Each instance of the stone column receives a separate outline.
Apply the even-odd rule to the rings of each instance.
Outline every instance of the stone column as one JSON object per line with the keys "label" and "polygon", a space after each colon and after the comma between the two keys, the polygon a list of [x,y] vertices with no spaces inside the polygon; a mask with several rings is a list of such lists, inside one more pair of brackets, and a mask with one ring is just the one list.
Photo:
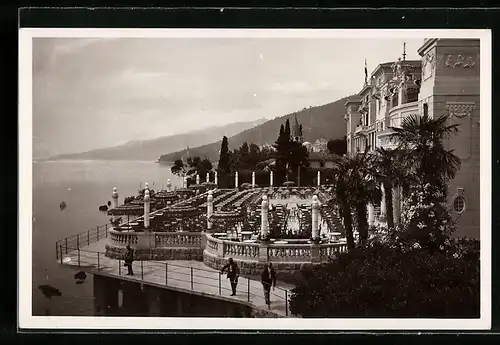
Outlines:
{"label": "stone column", "polygon": [[253,170],[252,175],[252,188],[255,188],[255,173]]}
{"label": "stone column", "polygon": [[270,187],[273,187],[273,171],[270,171]]}
{"label": "stone column", "polygon": [[266,195],[264,195],[262,199],[261,210],[261,238],[266,238],[268,233],[268,218],[269,206],[268,199]]}
{"label": "stone column", "polygon": [[368,203],[367,207],[368,213],[368,224],[370,227],[374,225],[375,217],[375,212],[374,207],[372,203]]}
{"label": "stone column", "polygon": [[214,181],[216,185],[216,189],[218,186],[218,173],[219,172],[215,171],[215,180]]}
{"label": "stone column", "polygon": [[200,183],[200,178],[199,174],[196,174],[196,184],[199,185]]}
{"label": "stone column", "polygon": [[321,183],[321,173],[318,169],[317,176],[317,186],[320,187]]}
{"label": "stone column", "polygon": [[238,173],[236,170],[235,175],[235,188],[238,188]]}
{"label": "stone column", "polygon": [[189,178],[185,177],[183,179],[183,188],[187,188],[188,186],[188,179]]}
{"label": "stone column", "polygon": [[[113,190],[112,194],[113,204],[113,208],[117,208],[118,206],[118,200],[119,196],[117,191],[117,187],[114,187]],[[116,217],[114,214],[112,217],[113,222],[116,221]]]}
{"label": "stone column", "polygon": [[383,184],[381,186],[381,198],[380,213],[380,217],[385,217],[386,215],[386,203],[385,194],[386,196],[385,190]]}
{"label": "stone column", "polygon": [[169,193],[171,190],[171,182],[169,178],[167,181],[167,183],[166,188]]}
{"label": "stone column", "polygon": [[145,190],[144,199],[144,226],[147,230],[149,228],[150,222],[150,197],[149,190],[147,189]]}
{"label": "stone column", "polygon": [[210,218],[213,214],[213,197],[211,189],[209,192],[208,190],[207,203],[207,228],[208,230],[212,229],[212,222],[209,220]]}
{"label": "stone column", "polygon": [[315,240],[320,240],[318,223],[319,208],[318,197],[314,194],[312,201],[312,239]]}
{"label": "stone column", "polygon": [[204,182],[208,182],[206,183],[210,182],[210,175],[208,171],[206,174],[206,181]]}

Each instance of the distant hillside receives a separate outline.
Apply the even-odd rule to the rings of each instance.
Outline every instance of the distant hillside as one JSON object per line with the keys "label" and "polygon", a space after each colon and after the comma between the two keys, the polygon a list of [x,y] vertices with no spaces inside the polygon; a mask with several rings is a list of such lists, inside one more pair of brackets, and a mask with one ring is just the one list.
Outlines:
{"label": "distant hillside", "polygon": [[[346,135],[346,124],[344,121],[345,107],[345,103],[349,97],[345,97],[334,102],[320,106],[307,108],[297,112],[276,118],[232,136],[226,133],[230,149],[238,148],[244,142],[262,145],[266,143],[273,144],[278,137],[280,125],[285,123],[288,117],[292,125],[295,115],[303,127],[304,140],[314,143],[315,139],[324,138],[328,140],[332,139],[341,138]],[[222,135],[217,142],[197,147],[190,147],[190,155],[195,156],[206,157],[213,161],[218,161]],[[166,154],[160,157],[160,162],[171,162],[181,157],[186,154],[186,149]]]}
{"label": "distant hillside", "polygon": [[134,141],[118,146],[94,150],[81,153],[64,154],[49,158],[51,160],[75,159],[90,160],[147,160],[156,161],[163,153],[184,149],[188,146],[194,147],[212,142],[219,139],[224,135],[234,135],[244,130],[258,125],[266,121],[266,119],[260,119],[255,121],[233,123],[222,127],[214,127],[182,134],[167,136],[149,140],[138,141]]}

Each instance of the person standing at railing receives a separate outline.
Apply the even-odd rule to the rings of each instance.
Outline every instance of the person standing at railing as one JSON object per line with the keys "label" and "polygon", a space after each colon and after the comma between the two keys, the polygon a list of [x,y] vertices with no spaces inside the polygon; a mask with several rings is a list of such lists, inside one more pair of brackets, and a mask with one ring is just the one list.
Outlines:
{"label": "person standing at railing", "polygon": [[236,291],[238,280],[239,275],[240,273],[239,268],[232,258],[229,258],[227,264],[222,268],[221,273],[222,275],[226,269],[228,270],[227,274],[227,278],[231,280],[230,281],[232,292],[231,296],[235,296],[236,295]]}
{"label": "person standing at railing", "polygon": [[273,291],[274,291],[276,284],[276,273],[273,267],[272,268],[272,263],[268,263],[267,267],[265,267],[261,274],[261,282],[263,286],[265,299],[267,305],[270,305],[270,291],[272,285]]}
{"label": "person standing at railing", "polygon": [[128,273],[125,275],[129,275],[133,276],[134,275],[132,265],[134,257],[134,252],[130,245],[127,245],[126,248],[127,250],[125,256],[125,265],[128,269]]}

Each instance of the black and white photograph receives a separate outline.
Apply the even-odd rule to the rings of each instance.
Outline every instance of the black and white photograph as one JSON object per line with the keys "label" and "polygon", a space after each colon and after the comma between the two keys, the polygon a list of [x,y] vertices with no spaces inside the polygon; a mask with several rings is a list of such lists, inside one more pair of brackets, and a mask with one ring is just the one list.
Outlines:
{"label": "black and white photograph", "polygon": [[369,30],[189,29],[182,30],[20,29],[20,137],[19,299],[20,327],[40,328],[189,329],[303,329],[307,330],[406,329],[488,329],[491,322],[491,228],[490,221],[491,33],[486,30]]}

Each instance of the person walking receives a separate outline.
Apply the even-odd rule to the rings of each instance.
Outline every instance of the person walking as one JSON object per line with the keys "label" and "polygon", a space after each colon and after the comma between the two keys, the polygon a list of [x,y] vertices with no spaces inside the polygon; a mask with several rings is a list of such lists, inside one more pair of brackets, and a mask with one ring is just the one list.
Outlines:
{"label": "person walking", "polygon": [[230,281],[232,292],[231,296],[235,296],[236,294],[236,289],[238,281],[239,273],[239,269],[237,265],[232,258],[229,258],[227,264],[222,268],[221,273],[222,275],[226,269],[228,270],[227,274],[227,278],[231,280]]}
{"label": "person walking", "polygon": [[273,291],[274,291],[276,284],[276,273],[272,266],[272,263],[268,263],[267,267],[265,267],[261,274],[261,282],[263,286],[265,301],[267,305],[270,305],[270,291],[272,285]]}
{"label": "person walking", "polygon": [[128,269],[128,273],[125,275],[129,275],[133,276],[134,275],[132,265],[134,257],[134,252],[130,245],[127,245],[126,248],[127,250],[125,256],[125,265]]}

